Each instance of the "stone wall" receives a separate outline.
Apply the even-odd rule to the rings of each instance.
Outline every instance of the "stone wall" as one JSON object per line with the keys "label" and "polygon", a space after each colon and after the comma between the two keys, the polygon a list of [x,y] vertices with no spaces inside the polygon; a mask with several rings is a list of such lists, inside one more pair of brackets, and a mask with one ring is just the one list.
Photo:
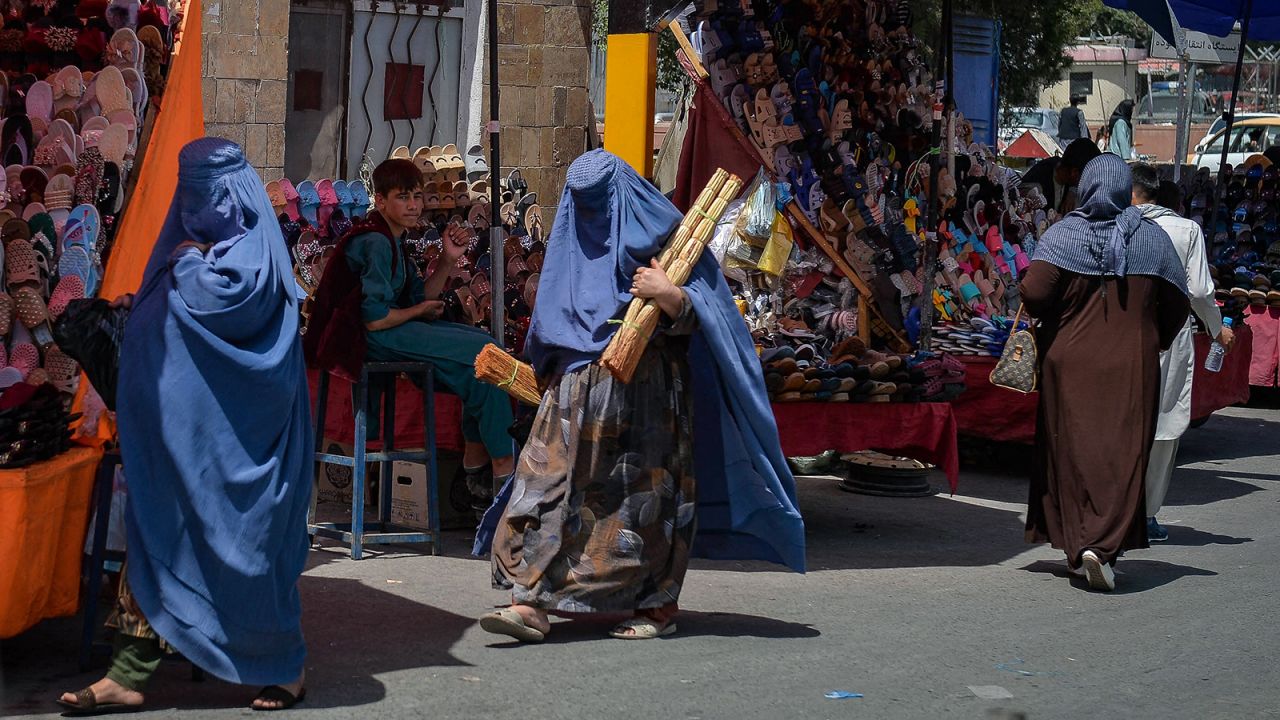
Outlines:
{"label": "stone wall", "polygon": [[203,101],[207,134],[232,140],[244,147],[249,161],[267,181],[283,175],[288,61],[289,0],[206,0],[203,21]]}
{"label": "stone wall", "polygon": [[[520,169],[531,190],[537,191],[548,224],[561,194],[568,165],[586,150],[587,122],[592,121],[588,91],[591,0],[503,0],[498,8],[500,107],[503,178],[513,168]],[[484,118],[488,118],[488,98],[486,90]],[[487,153],[487,133],[483,137]],[[487,83],[488,60],[485,64]]]}

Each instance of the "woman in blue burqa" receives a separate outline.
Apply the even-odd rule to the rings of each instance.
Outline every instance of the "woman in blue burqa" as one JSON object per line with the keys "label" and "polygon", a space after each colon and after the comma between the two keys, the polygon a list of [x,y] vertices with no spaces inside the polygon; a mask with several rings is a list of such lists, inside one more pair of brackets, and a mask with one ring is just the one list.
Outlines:
{"label": "woman in blue burqa", "polygon": [[[549,247],[525,350],[547,390],[514,474],[481,529],[476,552],[483,553],[491,540],[495,587],[512,590],[512,605],[481,617],[482,629],[526,641],[540,641],[550,630],[547,612],[631,614],[609,634],[623,639],[646,639],[671,634],[690,554],[723,559],[761,559],[804,570],[804,528],[796,504],[795,485],[783,457],[754,346],[714,257],[705,252],[685,287],[675,287],[654,259],[683,216],[661,193],[616,156],[597,149],[571,164]],[[664,316],[630,383],[617,382],[598,362],[633,297],[653,299]]]}
{"label": "woman in blue burqa", "polygon": [[287,249],[262,183],[235,143],[208,138],[189,143],[180,153],[178,187],[137,294],[116,300],[131,307],[122,345],[118,392],[119,441],[128,483],[126,577],[111,624],[117,628],[111,668],[104,679],[61,700],[76,711],[142,705],[145,686],[166,651],[174,651],[226,682],[267,686],[252,703],[256,709],[282,709],[302,699],[304,647],[298,582],[307,554],[306,517],[311,489],[312,451],[309,399],[299,333],[299,308]]}

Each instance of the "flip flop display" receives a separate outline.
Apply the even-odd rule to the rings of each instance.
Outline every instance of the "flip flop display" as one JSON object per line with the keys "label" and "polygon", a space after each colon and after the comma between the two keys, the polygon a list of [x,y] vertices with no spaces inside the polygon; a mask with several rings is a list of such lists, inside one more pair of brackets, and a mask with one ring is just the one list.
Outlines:
{"label": "flip flop display", "polygon": [[[67,404],[79,381],[79,369],[53,342],[52,323],[65,312],[68,302],[96,294],[114,237],[146,117],[163,96],[165,75],[185,3],[180,0],[141,7],[137,0],[20,3],[0,33],[21,35],[22,53],[0,52],[6,65],[0,76],[0,159],[7,167],[0,185],[1,266],[4,270],[0,299],[0,398],[17,391],[30,398],[10,411],[13,419],[43,422],[40,432],[22,430],[30,423],[8,423],[0,431],[0,468],[17,467],[42,460],[65,450],[69,439]],[[24,385],[50,383],[32,393]]]}
{"label": "flip flop display", "polygon": [[[459,154],[453,144],[440,147],[422,147],[408,156],[423,174],[425,209],[420,226],[409,233],[407,241],[410,256],[421,271],[430,269],[441,251],[442,239],[451,223],[469,240],[469,246],[446,285],[443,297],[446,304],[444,320],[479,326],[487,325],[491,311],[490,296],[493,292],[486,273],[490,266],[488,231],[490,223],[489,174],[467,173],[466,168],[480,167]],[[507,235],[504,251],[506,275],[502,292],[508,347],[520,351],[524,345],[538,284],[537,279],[545,254],[544,237],[550,214],[537,204],[537,197],[516,169],[502,183],[509,206],[503,216],[503,227]],[[325,249],[334,247],[354,219],[363,216],[371,205],[366,180],[299,182],[296,194],[302,198],[296,218],[286,206],[280,220],[286,238],[299,236],[310,240],[294,244],[295,274],[304,293],[310,296],[323,275],[323,266],[316,266]],[[332,192],[336,203],[326,228],[318,228],[320,199]],[[295,186],[286,178],[267,183],[271,195],[286,198]],[[480,148],[473,147],[468,155],[476,155]],[[304,302],[304,316],[309,312]]]}

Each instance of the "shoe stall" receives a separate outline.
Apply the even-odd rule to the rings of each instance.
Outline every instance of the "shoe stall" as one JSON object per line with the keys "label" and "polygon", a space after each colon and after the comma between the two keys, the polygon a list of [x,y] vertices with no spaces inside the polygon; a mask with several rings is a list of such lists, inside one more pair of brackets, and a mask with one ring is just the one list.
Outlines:
{"label": "shoe stall", "polygon": [[[796,249],[771,263],[769,243],[753,242],[748,231],[721,256],[729,275],[740,281],[743,311],[762,349],[762,364],[787,454],[806,455],[832,447],[843,452],[872,449],[905,454],[940,465],[954,484],[957,419],[950,404],[970,392],[964,354],[998,355],[1012,328],[1018,274],[1028,266],[1036,235],[1053,220],[1038,192],[1020,193],[1017,176],[974,139],[974,127],[958,113],[946,113],[936,144],[931,134],[935,108],[943,110],[905,4],[873,1],[857,8],[840,3],[763,1],[751,3],[704,2],[690,21],[692,53],[681,60],[695,84],[673,200],[683,206],[717,166],[748,178],[760,171],[774,185],[780,221]],[[930,161],[940,153],[941,161],[935,182]],[[938,233],[927,233],[932,212]]]}
{"label": "shoe stall", "polygon": [[[1276,200],[1280,193],[1280,169],[1267,154],[1251,155],[1239,169],[1229,166],[1216,180],[1205,168],[1196,173],[1184,189],[1191,218],[1200,223],[1209,243],[1209,259],[1218,290],[1217,297],[1226,314],[1234,318],[1238,337],[1245,332],[1253,334],[1246,384],[1264,388],[1278,387],[1277,372],[1280,367],[1280,218],[1277,214]],[[1246,124],[1240,128],[1240,140],[1249,139],[1256,130]],[[1227,363],[1233,360],[1234,351],[1226,356]]]}
{"label": "shoe stall", "polygon": [[[911,29],[911,15],[902,4],[869,2],[856,13],[840,3],[806,2],[702,3],[689,23],[692,49],[681,60],[694,83],[674,200],[683,204],[717,166],[747,177],[761,169],[779,187],[778,200],[796,247],[777,277],[744,279],[746,315],[763,347],[762,360],[780,423],[788,403],[811,405],[811,416],[830,412],[843,401],[948,402],[960,433],[999,441],[1030,442],[1034,437],[1036,398],[992,386],[989,377],[1015,324],[1019,274],[1028,267],[1038,237],[1060,218],[1037,185],[1022,186],[1020,176],[994,157],[973,124],[939,100]],[[1197,336],[1197,383],[1193,402],[1197,419],[1248,398],[1244,375],[1274,383],[1280,351],[1251,352],[1253,337],[1245,328],[1220,374],[1202,370],[1210,338]],[[1248,269],[1252,309],[1227,305],[1223,311],[1275,341],[1276,306],[1258,306],[1272,288],[1258,279],[1269,267]],[[870,378],[877,384],[862,384],[866,371],[889,357],[900,357],[908,372]],[[809,357],[798,379],[790,362],[778,364],[778,347]],[[860,339],[870,362],[835,349],[851,336]],[[829,371],[843,363],[855,365],[854,393],[838,372],[833,388]],[[825,440],[842,451],[859,442],[853,429]],[[849,422],[875,422],[867,407],[855,406]],[[941,119],[936,145],[927,122],[936,110]],[[941,166],[932,184],[928,162],[939,151]],[[1267,187],[1257,175],[1253,200],[1264,199]],[[936,203],[937,225],[930,226],[931,203]],[[947,360],[946,371],[938,372],[938,356]],[[726,268],[742,260],[731,253]]]}
{"label": "shoe stall", "polygon": [[[56,343],[60,318],[70,302],[135,289],[150,251],[147,221],[157,226],[165,214],[154,212],[156,196],[167,205],[176,177],[177,147],[202,133],[199,4],[126,0],[65,1],[18,3],[0,28],[0,91],[5,101],[0,146],[6,168],[0,183],[3,281],[0,296],[0,528],[0,638],[15,635],[44,618],[73,614],[79,607],[81,561],[95,475],[111,425],[100,400],[82,379],[80,368]],[[154,189],[167,181],[167,192]]]}
{"label": "shoe stall", "polygon": [[[1192,400],[1192,421],[1203,421],[1217,411],[1249,400],[1250,386],[1275,387],[1280,356],[1280,238],[1280,232],[1273,203],[1280,188],[1280,169],[1273,169],[1269,158],[1256,154],[1237,171],[1229,167],[1223,181],[1216,181],[1206,167],[1184,176],[1180,188],[1185,215],[1200,225],[1209,243],[1210,272],[1217,288],[1216,296],[1223,315],[1233,319],[1236,341],[1218,373],[1204,368],[1213,339],[1202,331],[1194,335],[1195,365]],[[970,355],[961,357],[966,367],[967,392],[953,401],[961,434],[1002,442],[1033,443],[1035,435],[1036,395],[1020,396],[991,386],[989,377],[996,359]]]}

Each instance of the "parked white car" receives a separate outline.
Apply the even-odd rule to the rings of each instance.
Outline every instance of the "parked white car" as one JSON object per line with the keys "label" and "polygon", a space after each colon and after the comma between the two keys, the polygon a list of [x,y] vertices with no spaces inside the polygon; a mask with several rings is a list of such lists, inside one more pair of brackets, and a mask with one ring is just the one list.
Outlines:
{"label": "parked white car", "polygon": [[[1193,147],[1197,147],[1207,145],[1212,141],[1213,137],[1225,127],[1225,119],[1218,115],[1206,133]],[[1272,113],[1237,113],[1237,117],[1236,122],[1238,123],[1248,120],[1264,118],[1273,118],[1280,119],[1280,114]]]}
{"label": "parked white car", "polygon": [[[1233,124],[1227,144],[1228,153],[1226,161],[1234,167],[1241,166],[1250,155],[1262,152],[1273,145],[1280,145],[1280,117],[1265,117],[1239,121]],[[1226,132],[1224,127],[1216,133],[1208,142],[1197,145],[1194,151],[1188,158],[1188,163],[1197,167],[1205,167],[1216,173],[1219,167]]]}

